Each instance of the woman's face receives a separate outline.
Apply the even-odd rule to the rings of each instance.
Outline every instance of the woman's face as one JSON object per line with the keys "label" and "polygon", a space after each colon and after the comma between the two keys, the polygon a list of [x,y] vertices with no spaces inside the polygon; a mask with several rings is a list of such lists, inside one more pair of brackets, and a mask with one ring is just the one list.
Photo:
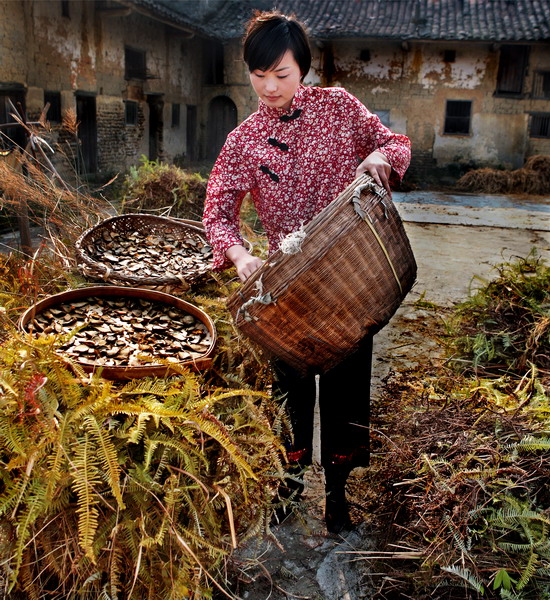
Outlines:
{"label": "woman's face", "polygon": [[301,82],[301,73],[298,65],[291,50],[287,50],[278,64],[274,67],[268,70],[264,71],[257,69],[250,73],[250,77],[251,83],[258,97],[268,106],[272,108],[282,108],[288,110],[292,102],[294,96]]}

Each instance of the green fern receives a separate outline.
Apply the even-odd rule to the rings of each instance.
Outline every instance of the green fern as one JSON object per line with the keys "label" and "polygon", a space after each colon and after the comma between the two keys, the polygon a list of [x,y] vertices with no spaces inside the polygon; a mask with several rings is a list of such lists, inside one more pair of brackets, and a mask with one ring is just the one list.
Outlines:
{"label": "green fern", "polygon": [[481,581],[468,569],[456,566],[443,566],[442,570],[456,576],[465,582],[467,586],[474,590],[480,594],[484,594],[484,587]]}

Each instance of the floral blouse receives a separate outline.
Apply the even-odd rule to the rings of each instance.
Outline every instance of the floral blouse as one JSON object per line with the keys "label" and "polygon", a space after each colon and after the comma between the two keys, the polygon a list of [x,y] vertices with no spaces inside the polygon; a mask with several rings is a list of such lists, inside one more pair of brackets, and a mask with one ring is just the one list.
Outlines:
{"label": "floral blouse", "polygon": [[289,110],[269,107],[260,100],[258,109],[229,134],[210,175],[203,218],[206,234],[214,252],[213,269],[220,270],[232,265],[225,255],[225,251],[233,245],[244,244],[240,231],[240,207],[244,197],[249,191],[268,238],[270,254],[276,250],[284,237],[308,222],[342,192],[354,179],[357,165],[372,152],[378,150],[386,156],[392,167],[392,180],[401,179],[410,163],[410,141],[406,136],[393,133],[356,98],[342,88],[325,88],[299,86]]}

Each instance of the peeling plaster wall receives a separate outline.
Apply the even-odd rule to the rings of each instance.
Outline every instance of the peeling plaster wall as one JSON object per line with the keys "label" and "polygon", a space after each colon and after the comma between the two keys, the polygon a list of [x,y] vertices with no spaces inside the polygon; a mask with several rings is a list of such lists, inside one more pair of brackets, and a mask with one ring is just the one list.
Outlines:
{"label": "peeling plaster wall", "polygon": [[[98,171],[107,173],[124,170],[139,161],[141,155],[149,154],[149,107],[147,100],[149,93],[161,97],[163,102],[160,158],[169,161],[184,158],[187,141],[187,105],[200,106],[204,101],[202,90],[202,37],[189,38],[188,33],[154,21],[134,12],[127,16],[109,16],[99,11],[96,1],[72,0],[69,4],[69,17],[61,16],[61,2],[0,0],[0,82],[18,82],[26,87],[27,112],[30,118],[36,117],[44,106],[44,91],[60,92],[62,111],[76,108],[76,93],[90,94],[96,97],[96,112]],[[125,81],[125,45],[146,51],[148,79]],[[136,125],[125,125],[125,100],[138,101],[138,121]],[[180,125],[172,126],[172,103],[180,104]]]}
{"label": "peeling plaster wall", "polygon": [[[241,57],[241,43],[238,39],[225,43],[225,72],[223,85],[204,85],[203,47],[209,41],[154,21],[134,12],[127,16],[108,16],[99,12],[97,2],[73,0],[69,3],[70,17],[61,16],[61,2],[0,0],[0,83],[17,83],[25,85],[28,114],[31,118],[39,114],[44,104],[44,91],[60,91],[62,111],[76,106],[75,93],[87,93],[96,96],[99,171],[119,171],[137,163],[142,154],[148,155],[150,117],[147,99],[154,95],[163,101],[160,157],[167,161],[186,159],[188,135],[187,106],[196,107],[196,142],[196,156],[204,156],[209,104],[216,96],[227,96],[235,103],[239,123],[257,108],[257,99],[249,83],[248,73]],[[305,81],[309,85],[342,85],[354,94],[396,131],[409,135],[413,145],[413,169],[418,171],[462,162],[517,167],[529,156],[538,153],[550,154],[550,140],[529,137],[529,114],[535,112],[550,113],[550,101],[532,97],[534,71],[550,69],[550,44],[532,44],[523,98],[503,98],[494,96],[499,57],[498,48],[489,43],[413,42],[405,44],[395,41],[363,39],[313,43],[313,65]],[[467,100],[472,102],[471,134],[467,135],[450,135],[443,132],[447,100]],[[146,51],[148,76],[144,81],[125,81],[124,52],[125,45]],[[134,125],[125,125],[125,99],[138,102],[138,122]],[[180,105],[180,125],[172,126],[172,106],[175,102]],[[455,62],[444,60],[444,51],[455,51]]]}
{"label": "peeling plaster wall", "polygon": [[[494,95],[498,65],[498,49],[489,44],[415,42],[404,46],[388,42],[366,41],[333,42],[334,70],[333,85],[342,85],[359,98],[374,112],[389,113],[389,126],[396,131],[405,133],[411,138],[413,146],[413,167],[420,171],[433,167],[444,167],[454,163],[476,163],[486,166],[520,167],[528,156],[537,153],[549,153],[550,141],[530,138],[528,131],[528,112],[550,112],[550,101],[530,98],[534,70],[550,70],[550,44],[532,45],[529,70],[525,83],[525,95],[521,98],[499,98]],[[471,134],[467,135],[444,135],[444,123],[447,100],[467,100],[472,102]],[[455,62],[444,62],[444,51],[455,51]]]}

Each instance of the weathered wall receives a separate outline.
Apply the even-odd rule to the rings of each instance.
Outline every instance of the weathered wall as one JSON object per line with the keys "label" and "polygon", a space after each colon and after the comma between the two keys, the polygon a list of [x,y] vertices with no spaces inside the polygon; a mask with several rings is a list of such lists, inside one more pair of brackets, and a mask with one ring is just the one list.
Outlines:
{"label": "weathered wall", "polygon": [[[44,105],[44,91],[61,92],[62,111],[76,108],[76,93],[89,93],[96,97],[97,146],[98,170],[104,172],[119,171],[137,163],[141,155],[149,155],[149,112],[148,97],[154,95],[163,100],[161,142],[159,158],[169,161],[185,156],[187,139],[186,118],[186,105],[199,105],[203,102],[201,64],[202,39],[152,20],[140,14],[117,15],[102,13],[95,2],[73,0],[69,5],[70,17],[63,17],[58,2],[0,0],[0,82],[18,82],[27,88],[26,101],[29,118],[37,117]],[[147,80],[125,80],[125,45],[146,51]],[[125,124],[125,99],[138,101],[138,122],[134,125]],[[180,104],[180,124],[172,126],[172,103]]]}
{"label": "weathered wall", "polygon": [[26,82],[28,74],[27,37],[25,13],[23,2],[10,2],[2,1],[0,4],[0,50],[0,81],[5,82],[16,82],[23,84]]}
{"label": "weathered wall", "polygon": [[[333,45],[335,72],[333,85],[343,85],[360,98],[373,112],[390,111],[390,127],[409,136],[413,143],[413,166],[426,169],[432,161],[434,166],[445,166],[451,163],[475,163],[516,168],[522,165],[526,157],[536,152],[548,152],[548,140],[536,140],[528,136],[528,111],[550,112],[550,101],[529,98],[532,82],[528,77],[525,83],[526,95],[522,98],[499,98],[494,95],[498,62],[498,48],[488,44],[432,43],[417,42],[402,46],[395,43],[371,42],[340,42]],[[444,134],[446,100],[472,100],[471,132],[467,135]],[[550,58],[550,45],[532,46],[529,73],[536,69],[547,69]],[[445,50],[455,50],[455,62],[445,62],[443,58]],[[370,57],[366,61],[360,59],[361,50],[369,49]]]}

